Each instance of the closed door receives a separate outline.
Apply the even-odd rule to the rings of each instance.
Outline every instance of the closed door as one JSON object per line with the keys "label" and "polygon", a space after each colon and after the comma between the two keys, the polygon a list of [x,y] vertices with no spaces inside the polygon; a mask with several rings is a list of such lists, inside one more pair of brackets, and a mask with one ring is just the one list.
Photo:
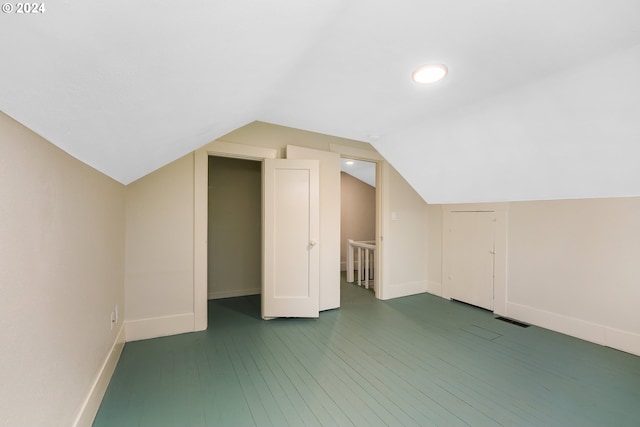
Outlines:
{"label": "closed door", "polygon": [[449,231],[451,246],[449,276],[452,298],[464,302],[493,311],[494,293],[495,225],[496,218],[494,212],[453,212],[451,218],[451,222]]}
{"label": "closed door", "polygon": [[264,212],[262,318],[289,317],[319,317],[319,228],[319,166],[317,160],[300,160],[266,159],[263,164],[264,201],[263,206]]}

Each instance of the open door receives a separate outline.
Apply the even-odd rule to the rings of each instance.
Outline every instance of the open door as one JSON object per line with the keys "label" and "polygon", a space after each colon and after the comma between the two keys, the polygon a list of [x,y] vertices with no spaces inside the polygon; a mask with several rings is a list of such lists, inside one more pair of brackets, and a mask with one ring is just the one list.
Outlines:
{"label": "open door", "polygon": [[320,203],[319,219],[320,223],[320,239],[322,243],[319,248],[320,264],[320,276],[319,307],[320,311],[339,308],[340,301],[340,225],[341,216],[340,210],[341,198],[340,155],[337,153],[295,146],[287,144],[286,151],[286,159],[310,159],[319,161]]}
{"label": "open door", "polygon": [[278,317],[319,317],[319,225],[319,162],[314,160],[265,159],[263,165],[263,213],[264,217],[263,234],[263,264],[262,317],[266,319]]}

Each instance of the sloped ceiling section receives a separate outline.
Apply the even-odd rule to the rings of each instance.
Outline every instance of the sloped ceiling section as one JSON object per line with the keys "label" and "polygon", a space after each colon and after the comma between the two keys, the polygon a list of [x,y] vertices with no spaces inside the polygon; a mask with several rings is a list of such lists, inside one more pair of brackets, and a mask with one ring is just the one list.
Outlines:
{"label": "sloped ceiling section", "polygon": [[348,174],[372,187],[376,188],[376,163],[343,158],[341,160],[341,171]]}
{"label": "sloped ceiling section", "polygon": [[[447,203],[640,196],[640,45],[580,67],[536,81],[519,88],[462,108],[446,115],[433,115],[422,122],[393,133],[375,146],[392,164],[400,165],[405,177],[428,202]],[[397,148],[405,145],[413,148],[410,152]]]}
{"label": "sloped ceiling section", "polygon": [[[270,0],[200,1],[187,3],[139,1],[88,2],[70,0],[45,4],[46,12],[35,15],[4,13],[0,16],[1,56],[0,109],[79,159],[126,184],[239,127],[256,120],[372,143],[429,203],[470,202],[640,195],[640,169],[635,164],[640,154],[640,4],[635,0],[568,0],[524,2],[478,0],[352,1]],[[420,87],[409,79],[416,66],[429,62],[446,63],[451,74],[438,85]]]}

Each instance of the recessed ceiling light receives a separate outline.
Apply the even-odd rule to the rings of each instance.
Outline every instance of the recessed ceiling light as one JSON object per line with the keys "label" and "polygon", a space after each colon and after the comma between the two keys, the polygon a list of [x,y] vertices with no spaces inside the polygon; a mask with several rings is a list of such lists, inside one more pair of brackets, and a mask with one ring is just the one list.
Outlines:
{"label": "recessed ceiling light", "polygon": [[442,64],[428,64],[420,67],[413,72],[412,77],[415,82],[422,84],[429,84],[434,83],[443,79],[447,75],[448,71],[447,67]]}
{"label": "recessed ceiling light", "polygon": [[352,160],[348,160],[344,163],[347,165],[353,165],[354,163],[354,161]]}

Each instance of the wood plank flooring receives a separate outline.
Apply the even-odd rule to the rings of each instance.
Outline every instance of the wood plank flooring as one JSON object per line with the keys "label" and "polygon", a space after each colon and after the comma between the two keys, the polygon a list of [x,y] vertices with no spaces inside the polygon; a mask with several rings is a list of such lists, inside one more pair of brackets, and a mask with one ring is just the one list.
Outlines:
{"label": "wood plank flooring", "polygon": [[375,299],[371,291],[342,283],[342,309],[322,313],[318,320],[292,319],[260,320],[260,296],[209,301],[209,329],[205,332],[127,343],[93,426],[167,426],[581,426],[640,426],[640,357],[606,348],[536,327],[523,328],[494,319],[493,313],[426,294],[383,302]]}

